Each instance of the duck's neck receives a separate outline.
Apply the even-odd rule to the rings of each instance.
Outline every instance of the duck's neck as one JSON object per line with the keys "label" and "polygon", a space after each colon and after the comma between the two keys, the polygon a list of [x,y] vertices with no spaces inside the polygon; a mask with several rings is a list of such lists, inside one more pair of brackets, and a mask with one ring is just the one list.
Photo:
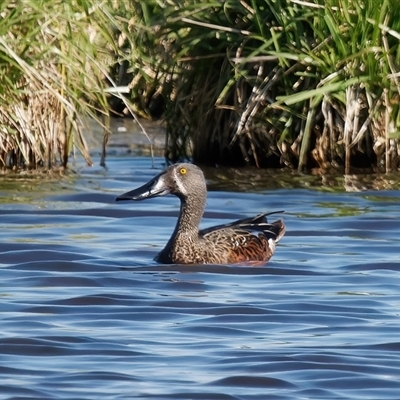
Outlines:
{"label": "duck's neck", "polygon": [[188,239],[191,240],[195,240],[198,238],[199,230],[199,225],[201,221],[205,208],[206,196],[199,196],[193,197],[189,196],[184,198],[180,198],[180,214],[174,231],[166,247],[172,246],[174,242],[178,241],[184,238],[186,243]]}

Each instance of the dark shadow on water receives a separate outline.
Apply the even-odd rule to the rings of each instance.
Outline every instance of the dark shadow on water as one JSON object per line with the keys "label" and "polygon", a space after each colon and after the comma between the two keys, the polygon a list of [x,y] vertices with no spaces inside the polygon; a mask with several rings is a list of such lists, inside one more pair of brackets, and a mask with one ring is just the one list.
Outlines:
{"label": "dark shadow on water", "polygon": [[298,275],[302,276],[307,275],[324,275],[324,272],[317,273],[313,271],[302,270],[297,267],[290,268],[287,264],[283,267],[276,265],[275,267],[269,265],[275,263],[271,262],[267,265],[259,266],[233,265],[216,265],[210,264],[188,265],[181,265],[177,264],[167,265],[158,265],[142,267],[138,266],[133,268],[126,267],[121,269],[125,270],[137,272],[167,272],[194,273],[222,274],[233,275]]}

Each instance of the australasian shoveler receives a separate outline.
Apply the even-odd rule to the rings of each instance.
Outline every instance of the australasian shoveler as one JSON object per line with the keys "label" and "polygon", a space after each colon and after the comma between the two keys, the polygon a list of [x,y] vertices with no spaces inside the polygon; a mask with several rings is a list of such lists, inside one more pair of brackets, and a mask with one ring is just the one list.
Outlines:
{"label": "australasian shoveler", "polygon": [[283,211],[264,214],[260,214],[252,218],[241,219],[230,223],[199,230],[199,225],[204,212],[207,195],[206,183],[202,170],[195,165],[187,163],[181,163],[172,165],[144,185],[117,197],[116,201],[127,200],[142,200],[163,195],[172,194],[180,199],[180,214],[174,231],[166,246],[155,258],[156,262],[172,264],[225,264],[255,262],[267,262],[275,252],[276,244],[285,233],[285,226],[282,219],[269,223],[265,216]]}

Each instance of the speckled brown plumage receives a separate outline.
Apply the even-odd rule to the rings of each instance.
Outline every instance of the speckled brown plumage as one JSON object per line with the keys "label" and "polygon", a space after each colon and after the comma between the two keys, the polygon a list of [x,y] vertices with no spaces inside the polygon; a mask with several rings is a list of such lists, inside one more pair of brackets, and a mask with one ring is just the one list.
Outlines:
{"label": "speckled brown plumage", "polygon": [[281,219],[268,224],[266,216],[270,214],[260,214],[253,218],[242,219],[234,222],[205,229],[199,231],[199,225],[204,212],[207,193],[206,185],[203,173],[198,167],[192,164],[183,163],[173,165],[141,187],[117,197],[116,201],[123,200],[142,200],[148,198],[165,195],[169,193],[176,195],[181,201],[180,214],[174,232],[164,249],[157,255],[156,260],[161,263],[194,264],[224,264],[268,261],[274,253],[276,244],[285,233],[285,225]]}

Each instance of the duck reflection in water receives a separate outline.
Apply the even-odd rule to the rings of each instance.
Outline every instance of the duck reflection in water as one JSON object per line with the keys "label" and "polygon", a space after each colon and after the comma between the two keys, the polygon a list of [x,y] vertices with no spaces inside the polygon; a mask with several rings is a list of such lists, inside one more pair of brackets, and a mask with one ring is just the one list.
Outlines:
{"label": "duck reflection in water", "polygon": [[144,185],[117,197],[116,201],[131,200],[136,201],[169,194],[177,196],[180,200],[180,214],[174,232],[165,247],[155,258],[157,262],[169,264],[217,264],[250,263],[258,264],[267,262],[275,252],[276,244],[285,233],[285,225],[280,219],[271,223],[267,222],[267,215],[277,213],[260,214],[252,218],[241,219],[230,223],[199,230],[199,225],[204,212],[207,194],[206,182],[202,170],[196,166],[188,163],[181,163],[172,165]]}

